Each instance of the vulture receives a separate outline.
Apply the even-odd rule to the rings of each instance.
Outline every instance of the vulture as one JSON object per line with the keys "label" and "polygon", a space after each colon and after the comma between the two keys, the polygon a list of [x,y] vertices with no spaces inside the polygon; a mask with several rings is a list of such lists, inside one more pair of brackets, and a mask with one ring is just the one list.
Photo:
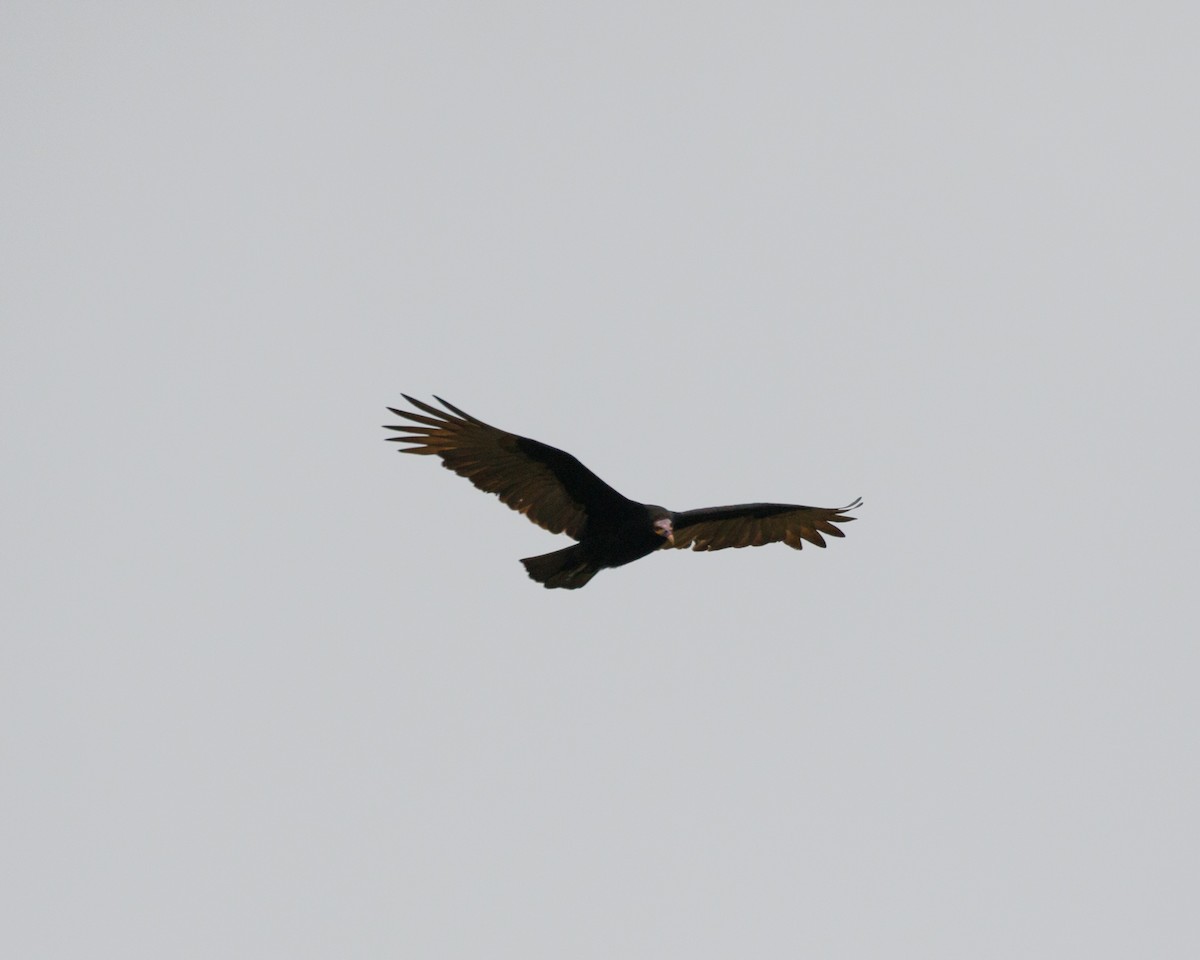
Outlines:
{"label": "vulture", "polygon": [[409,423],[384,426],[401,434],[387,439],[410,445],[399,449],[404,453],[439,456],[445,466],[552,533],[565,533],[578,542],[570,547],[521,560],[530,577],[548,588],[577,589],[585,585],[602,569],[622,566],[664,548],[710,551],[782,542],[799,551],[805,541],[824,548],[824,536],[844,537],[837,525],[856,519],[844,514],[862,505],[861,497],[844,507],[827,508],[775,503],[757,503],[711,507],[678,512],[628,499],[584,466],[576,457],[555,447],[490,426],[436,396],[444,410],[402,394],[405,400],[422,413],[386,408]]}

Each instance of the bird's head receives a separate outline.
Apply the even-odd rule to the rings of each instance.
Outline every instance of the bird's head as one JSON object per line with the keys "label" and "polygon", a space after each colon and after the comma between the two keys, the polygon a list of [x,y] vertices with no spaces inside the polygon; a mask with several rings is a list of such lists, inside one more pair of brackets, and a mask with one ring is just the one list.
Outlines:
{"label": "bird's head", "polygon": [[674,544],[673,520],[670,512],[660,507],[651,507],[653,519],[653,531],[665,541],[664,546]]}

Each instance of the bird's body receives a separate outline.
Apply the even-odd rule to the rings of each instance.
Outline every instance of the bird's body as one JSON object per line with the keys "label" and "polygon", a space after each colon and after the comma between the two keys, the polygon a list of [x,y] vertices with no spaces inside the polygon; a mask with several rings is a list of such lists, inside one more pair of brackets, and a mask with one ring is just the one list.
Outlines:
{"label": "bird's body", "polygon": [[674,512],[659,506],[640,503],[621,495],[570,454],[540,442],[491,427],[436,397],[449,413],[404,395],[422,414],[388,408],[393,413],[415,423],[387,426],[403,435],[388,439],[412,444],[402,452],[440,456],[446,466],[553,533],[566,533],[579,542],[562,550],[522,560],[530,577],[550,588],[581,588],[601,569],[623,566],[665,547],[711,550],[783,542],[799,550],[804,540],[824,548],[823,535],[845,536],[834,524],[853,520],[842,513],[861,505],[861,500],[840,508],[821,508],[790,504],[757,503]]}
{"label": "bird's body", "polygon": [[601,569],[623,566],[648,555],[664,546],[664,536],[654,527],[656,509],[633,503],[634,509],[608,522],[588,524],[596,531],[589,534],[586,530],[579,543],[559,551],[522,560],[531,577],[549,587],[579,588]]}

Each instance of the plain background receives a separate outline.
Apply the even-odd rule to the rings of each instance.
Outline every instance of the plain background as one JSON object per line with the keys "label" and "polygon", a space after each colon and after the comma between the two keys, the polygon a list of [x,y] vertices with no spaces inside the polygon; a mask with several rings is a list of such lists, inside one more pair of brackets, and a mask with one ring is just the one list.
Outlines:
{"label": "plain background", "polygon": [[[852,958],[1196,957],[1200,951],[1200,790],[1195,542],[1200,73],[1195,63],[1200,17],[1189,4],[54,3],[13,0],[0,15],[2,106],[2,792],[0,943],[9,957]],[[830,549],[665,553],[599,576],[583,592],[545,591],[526,578],[517,558],[565,545],[426,459],[396,456],[379,427],[401,392],[439,394],[490,423],[567,448],[626,494],[677,509],[757,500],[866,505]]]}

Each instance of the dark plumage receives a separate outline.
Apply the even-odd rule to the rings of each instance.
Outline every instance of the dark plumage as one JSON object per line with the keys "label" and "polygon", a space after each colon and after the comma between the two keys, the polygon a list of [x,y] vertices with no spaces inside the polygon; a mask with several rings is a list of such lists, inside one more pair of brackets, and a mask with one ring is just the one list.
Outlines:
{"label": "dark plumage", "polygon": [[841,538],[845,534],[834,525],[855,519],[843,513],[861,505],[861,498],[840,509],[786,504],[756,503],[676,512],[630,500],[601,480],[572,455],[548,445],[494,428],[436,397],[448,413],[403,394],[423,414],[387,408],[412,423],[385,427],[403,434],[387,439],[409,444],[401,452],[440,456],[446,466],[552,533],[565,533],[579,542],[559,551],[521,560],[531,578],[550,588],[576,589],[585,585],[600,569],[624,565],[665,547],[713,550],[781,542],[800,550],[804,540],[824,548],[823,534]]}

